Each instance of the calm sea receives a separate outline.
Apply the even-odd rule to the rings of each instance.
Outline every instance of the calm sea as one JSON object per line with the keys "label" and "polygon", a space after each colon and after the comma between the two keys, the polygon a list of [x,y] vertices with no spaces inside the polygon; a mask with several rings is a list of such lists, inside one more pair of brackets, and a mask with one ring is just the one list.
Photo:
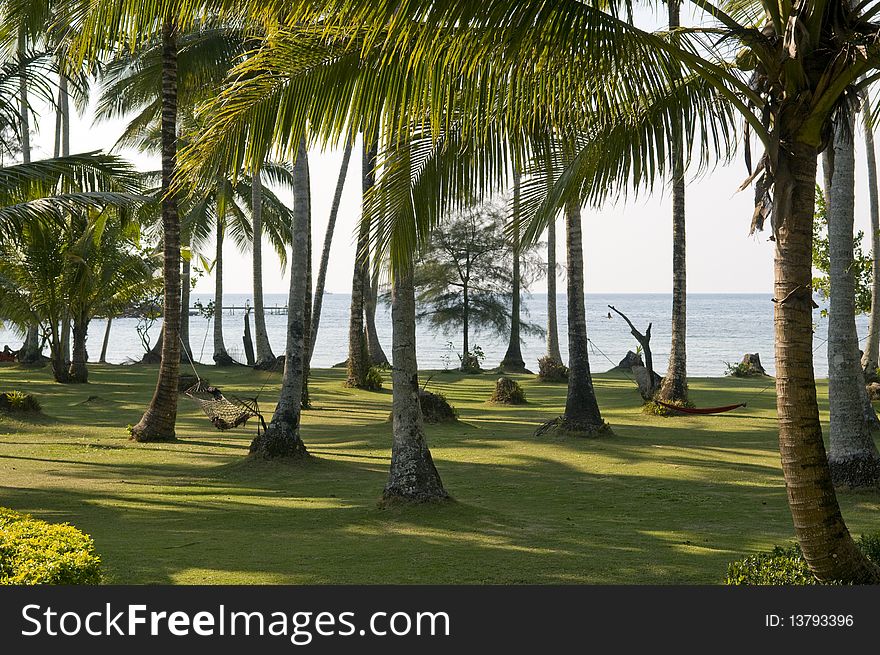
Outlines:
{"label": "calm sea", "polygon": [[[688,371],[691,376],[721,376],[726,370],[725,362],[738,362],[746,352],[758,352],[766,369],[773,374],[773,308],[770,294],[690,294],[688,298]],[[587,294],[586,299],[588,333],[595,347],[591,352],[591,365],[595,371],[606,371],[637,345],[624,321],[618,317],[607,319],[609,303],[627,314],[641,331],[652,321],[652,347],[656,369],[662,373],[667,366],[670,332],[671,294]],[[332,366],[346,358],[349,299],[348,294],[326,294],[312,365],[319,368]],[[426,370],[457,366],[461,335],[434,333],[422,324],[417,331],[419,365]],[[140,359],[143,349],[137,335],[135,319],[116,319],[112,325],[108,353],[108,362],[119,363]],[[191,346],[198,361],[211,363],[212,335],[207,321],[199,316],[191,316]],[[225,312],[223,317],[226,346],[232,356],[244,362],[242,339],[244,314]],[[484,367],[497,366],[506,349],[507,341],[488,334],[472,334],[471,343],[482,348],[486,356]],[[827,322],[816,309],[813,316],[816,324],[814,360],[817,377],[828,376],[825,340]],[[286,315],[269,312],[266,318],[269,336],[275,355],[284,353]],[[529,321],[546,327],[546,294],[533,294],[522,299]],[[545,345],[542,337],[526,337],[522,349],[526,365],[535,371],[536,361],[544,353]],[[377,328],[387,355],[391,356],[390,308],[380,306],[377,313]],[[97,361],[105,327],[104,320],[94,320],[90,326],[89,356]],[[567,358],[566,306],[564,294],[558,297],[558,315],[562,355]],[[22,339],[0,326],[0,348],[5,343],[16,349]],[[267,308],[286,305],[287,294],[267,294],[265,301]],[[242,306],[252,298],[244,294],[227,294],[225,306]],[[863,338],[867,331],[867,316],[857,318],[859,333]],[[209,302],[210,295],[194,294],[193,301]],[[158,322],[152,329],[153,340],[161,329]]]}

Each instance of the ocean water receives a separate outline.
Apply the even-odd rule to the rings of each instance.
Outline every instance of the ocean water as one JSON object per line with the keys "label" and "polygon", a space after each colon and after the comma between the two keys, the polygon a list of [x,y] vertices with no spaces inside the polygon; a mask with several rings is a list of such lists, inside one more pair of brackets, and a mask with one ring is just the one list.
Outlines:
{"label": "ocean water", "polygon": [[[725,362],[738,363],[745,352],[758,352],[767,371],[773,374],[773,307],[770,294],[689,294],[688,299],[688,371],[690,376],[701,377],[721,376],[726,370]],[[649,322],[653,324],[651,341],[655,368],[662,373],[667,367],[670,335],[671,294],[587,294],[586,299],[587,326],[592,345],[590,356],[593,371],[606,371],[637,345],[624,321],[615,314],[608,318],[608,304],[613,305],[625,313],[643,333]],[[347,357],[347,329],[350,297],[346,294],[326,294],[312,364],[316,368],[330,367]],[[461,334],[434,333],[423,324],[416,330],[419,365],[425,369],[455,368],[461,347]],[[115,319],[112,324],[107,358],[110,363],[123,363],[140,359],[144,352],[136,331],[137,319]],[[268,335],[275,354],[283,354],[286,330],[286,315],[271,312],[272,307],[285,307],[287,294],[266,294]],[[204,363],[212,363],[212,332],[207,321],[200,316],[190,316],[191,346],[196,359]],[[233,358],[243,361],[243,313],[226,311],[223,316],[225,344]],[[507,339],[480,332],[471,335],[471,345],[480,345],[486,356],[484,367],[495,367],[505,354]],[[826,345],[827,321],[815,310],[814,364],[817,377],[827,377]],[[546,327],[546,294],[524,295],[523,304],[528,321]],[[538,358],[544,354],[545,344],[543,337],[525,337],[521,351],[527,367],[536,371]],[[390,307],[380,305],[377,311],[377,329],[387,356],[391,356]],[[93,362],[98,358],[106,324],[104,320],[94,320],[89,329],[89,355]],[[567,358],[567,313],[564,293],[557,300],[561,352]],[[5,343],[17,349],[22,337],[0,326],[0,348]],[[242,306],[253,299],[247,294],[227,294],[224,306]],[[861,316],[857,320],[860,337],[867,333],[867,317]],[[150,331],[154,342],[162,327],[159,320]],[[194,294],[192,300],[211,301],[210,295]]]}

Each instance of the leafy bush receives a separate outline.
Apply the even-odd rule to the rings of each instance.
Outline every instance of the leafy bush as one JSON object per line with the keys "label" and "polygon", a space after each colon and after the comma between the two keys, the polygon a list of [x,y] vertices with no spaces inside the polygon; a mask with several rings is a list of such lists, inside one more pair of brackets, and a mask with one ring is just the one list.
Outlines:
{"label": "leafy bush", "polygon": [[[815,578],[804,559],[799,545],[796,544],[786,547],[776,545],[771,552],[753,555],[729,564],[725,584],[730,585],[819,585],[823,584]],[[859,549],[873,562],[880,564],[880,531],[862,535],[857,542]]]}
{"label": "leafy bush", "polygon": [[429,423],[451,422],[457,420],[457,413],[442,393],[435,393],[424,390],[419,390],[419,400],[424,422]]}
{"label": "leafy bush", "polygon": [[526,403],[526,398],[524,392],[519,384],[513,379],[506,377],[499,377],[489,402],[501,404],[516,405]]}
{"label": "leafy bush", "polygon": [[363,389],[371,391],[380,391],[383,387],[383,378],[382,369],[377,366],[371,366],[366,375],[363,387]]}
{"label": "leafy bush", "polygon": [[14,390],[0,393],[0,410],[7,413],[26,414],[31,414],[40,412],[42,408],[40,404],[33,395]]}
{"label": "leafy bush", "polygon": [[458,355],[461,362],[459,370],[466,373],[478,373],[482,372],[482,363],[485,358],[485,355],[480,346],[474,346],[473,349],[467,352],[463,355]]}
{"label": "leafy bush", "polygon": [[69,524],[52,524],[0,507],[0,584],[17,585],[56,584],[97,584],[101,583],[100,559],[95,553],[92,538]]}
{"label": "leafy bush", "polygon": [[539,368],[538,375],[538,379],[545,382],[567,382],[569,377],[569,369],[560,361],[548,356],[538,359]]}
{"label": "leafy bush", "polygon": [[726,366],[725,376],[738,377],[751,377],[754,375],[749,366],[744,363],[733,364],[729,362],[724,362]]}

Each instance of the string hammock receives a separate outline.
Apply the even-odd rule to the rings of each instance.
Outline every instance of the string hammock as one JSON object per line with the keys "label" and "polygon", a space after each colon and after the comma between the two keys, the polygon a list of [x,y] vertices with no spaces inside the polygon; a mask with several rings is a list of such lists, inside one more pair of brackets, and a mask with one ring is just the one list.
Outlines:
{"label": "string hammock", "polygon": [[211,386],[202,381],[186,348],[183,347],[197,380],[195,384],[185,390],[183,394],[198,404],[204,413],[218,430],[225,431],[244,425],[252,418],[259,418],[257,433],[260,436],[261,428],[265,431],[267,427],[259,408],[257,397],[251,398],[241,398],[232,394],[226,395],[217,387]]}
{"label": "string hammock", "polygon": [[719,414],[731,411],[742,407],[746,407],[746,403],[742,403],[718,407],[702,408],[698,408],[688,407],[671,404],[656,400],[657,404],[671,410],[686,414],[705,415]]}

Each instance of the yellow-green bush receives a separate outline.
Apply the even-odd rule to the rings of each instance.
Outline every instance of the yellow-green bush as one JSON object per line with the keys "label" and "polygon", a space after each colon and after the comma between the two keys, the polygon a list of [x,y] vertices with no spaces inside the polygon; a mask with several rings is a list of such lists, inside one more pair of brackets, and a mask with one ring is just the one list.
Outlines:
{"label": "yellow-green bush", "polygon": [[52,524],[0,507],[0,584],[15,585],[58,584],[99,584],[101,580],[100,559],[94,551],[94,544],[90,537],[69,524]]}

